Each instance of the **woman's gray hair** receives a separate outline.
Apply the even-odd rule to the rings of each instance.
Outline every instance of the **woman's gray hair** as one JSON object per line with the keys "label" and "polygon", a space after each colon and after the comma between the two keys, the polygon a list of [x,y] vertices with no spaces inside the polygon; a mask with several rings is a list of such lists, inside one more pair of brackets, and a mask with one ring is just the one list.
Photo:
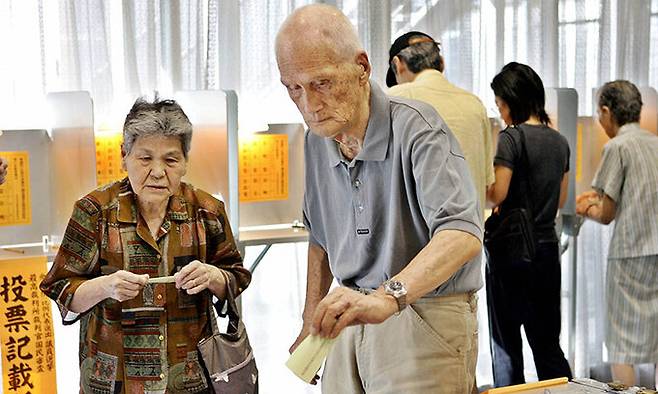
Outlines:
{"label": "woman's gray hair", "polygon": [[626,80],[616,80],[605,84],[600,90],[598,96],[598,103],[599,107],[605,106],[609,108],[616,123],[619,126],[629,123],[639,122],[642,105],[643,105],[641,95],[637,87],[632,83]]}
{"label": "woman's gray hair", "polygon": [[125,120],[123,128],[123,150],[126,156],[131,152],[134,143],[139,137],[156,136],[176,137],[180,139],[181,145],[186,160],[191,146],[192,130],[192,126],[188,118],[178,103],[174,100],[160,100],[156,93],[153,102],[149,102],[143,97],[138,98],[133,105]]}
{"label": "woman's gray hair", "polygon": [[[411,72],[415,74],[427,69],[435,69],[442,72],[442,70],[440,50],[438,44],[432,41],[423,41],[411,45],[399,52],[398,56],[404,61]],[[415,36],[408,39],[411,41],[415,38],[426,38],[423,36]]]}

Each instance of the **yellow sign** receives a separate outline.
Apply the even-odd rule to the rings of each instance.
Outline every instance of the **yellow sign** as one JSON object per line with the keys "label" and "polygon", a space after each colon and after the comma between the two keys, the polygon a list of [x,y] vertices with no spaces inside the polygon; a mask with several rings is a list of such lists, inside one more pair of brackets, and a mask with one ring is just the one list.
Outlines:
{"label": "yellow sign", "polygon": [[26,151],[16,151],[12,152],[0,152],[0,156],[6,159],[9,165],[5,183],[0,186],[0,226],[31,224],[31,208],[30,187],[29,164],[29,153]]}
{"label": "yellow sign", "polygon": [[3,375],[2,385],[4,393],[26,394],[31,393],[56,394],[56,376],[53,328],[51,314],[51,302],[39,289],[38,285],[46,275],[46,256],[8,260],[0,260],[0,353]]}
{"label": "yellow sign", "polygon": [[99,186],[123,179],[127,174],[121,167],[122,163],[121,152],[122,132],[112,132],[102,131],[95,134],[96,154],[97,185]]}
{"label": "yellow sign", "polygon": [[240,141],[239,146],[239,198],[241,202],[256,202],[278,200],[286,200],[288,196],[288,136],[284,134],[256,134]]}

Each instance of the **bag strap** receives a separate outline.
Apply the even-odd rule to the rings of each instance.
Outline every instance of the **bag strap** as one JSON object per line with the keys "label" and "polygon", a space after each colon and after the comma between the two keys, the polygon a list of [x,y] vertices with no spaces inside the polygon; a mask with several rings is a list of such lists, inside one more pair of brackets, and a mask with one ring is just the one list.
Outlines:
{"label": "bag strap", "polygon": [[[229,317],[229,323],[227,329],[228,333],[236,333],[240,324],[241,318],[235,299],[233,291],[233,285],[231,282],[231,276],[220,269],[220,273],[225,279],[227,291],[223,300],[218,299],[217,302],[213,302],[213,293],[206,289],[208,306],[208,318],[210,321],[213,334],[219,334],[219,330],[216,318],[213,312],[213,306],[218,317]],[[194,226],[195,230],[193,233],[196,237],[197,245],[197,256],[204,264],[207,256],[201,256],[200,241],[197,226]],[[197,210],[196,220],[201,221],[199,214]]]}
{"label": "bag strap", "polygon": [[[220,271],[225,279],[227,288],[225,296],[223,300],[219,300],[216,302],[211,302],[212,306],[210,308],[214,307],[216,312],[219,317],[229,317],[228,333],[233,333],[237,332],[241,321],[240,313],[236,303],[235,296],[233,292],[233,286],[231,278],[232,275],[227,274],[222,271]],[[212,294],[210,294],[210,298],[212,301]],[[214,316],[211,309],[211,316]]]}
{"label": "bag strap", "polygon": [[532,201],[529,197],[530,189],[529,185],[530,183],[529,178],[529,174],[530,167],[529,160],[527,155],[526,140],[524,132],[522,128],[518,125],[512,127],[519,131],[520,138],[521,144],[521,171],[518,172],[520,176],[521,184],[521,192],[523,196],[522,202],[524,203],[525,207],[529,210],[531,218],[534,218]]}

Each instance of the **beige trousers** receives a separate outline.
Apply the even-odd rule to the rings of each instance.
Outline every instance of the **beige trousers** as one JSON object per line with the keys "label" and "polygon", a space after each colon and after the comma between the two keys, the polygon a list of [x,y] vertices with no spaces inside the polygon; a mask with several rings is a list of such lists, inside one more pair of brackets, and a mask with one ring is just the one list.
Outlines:
{"label": "beige trousers", "polygon": [[424,298],[407,307],[398,316],[394,315],[381,324],[349,327],[342,332],[327,359],[322,376],[322,392],[328,394],[376,393],[383,394],[471,393],[475,379],[475,369],[477,358],[477,296],[473,294],[462,294],[431,298]]}

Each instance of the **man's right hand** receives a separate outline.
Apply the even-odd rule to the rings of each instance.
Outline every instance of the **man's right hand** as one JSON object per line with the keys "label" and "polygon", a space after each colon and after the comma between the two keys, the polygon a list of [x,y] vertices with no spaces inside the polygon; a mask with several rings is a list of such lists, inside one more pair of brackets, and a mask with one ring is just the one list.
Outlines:
{"label": "man's right hand", "polygon": [[125,270],[120,270],[108,275],[102,276],[103,280],[100,285],[103,287],[104,293],[108,296],[105,298],[111,298],[121,302],[135,298],[143,287],[147,284],[149,278],[148,274],[139,275]]}

